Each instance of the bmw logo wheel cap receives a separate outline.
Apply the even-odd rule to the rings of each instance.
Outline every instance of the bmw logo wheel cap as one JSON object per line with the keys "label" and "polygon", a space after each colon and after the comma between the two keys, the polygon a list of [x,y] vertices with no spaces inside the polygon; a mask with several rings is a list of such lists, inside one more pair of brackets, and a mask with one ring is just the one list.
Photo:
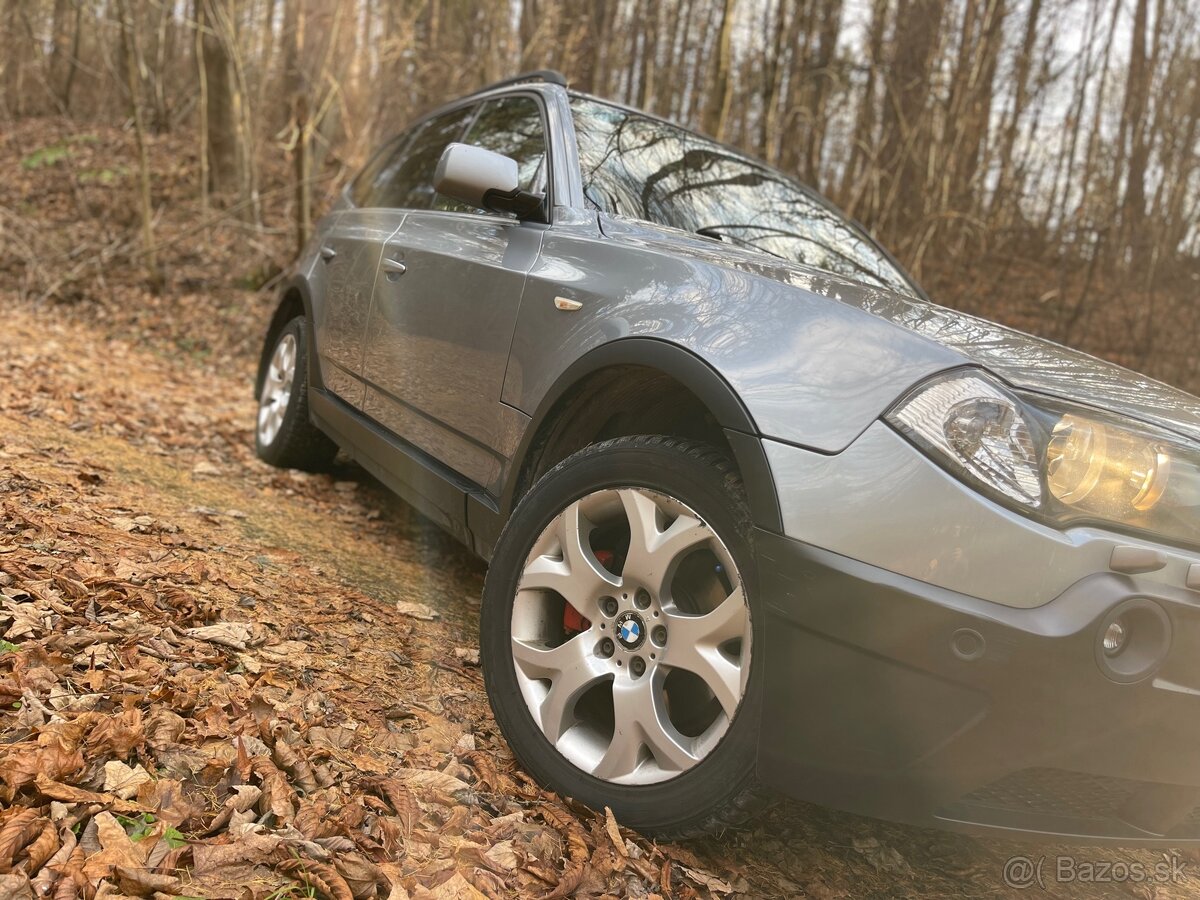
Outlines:
{"label": "bmw logo wheel cap", "polygon": [[623,648],[630,651],[638,649],[644,641],[646,636],[646,628],[645,624],[639,615],[631,611],[627,611],[617,618],[615,624],[616,637]]}

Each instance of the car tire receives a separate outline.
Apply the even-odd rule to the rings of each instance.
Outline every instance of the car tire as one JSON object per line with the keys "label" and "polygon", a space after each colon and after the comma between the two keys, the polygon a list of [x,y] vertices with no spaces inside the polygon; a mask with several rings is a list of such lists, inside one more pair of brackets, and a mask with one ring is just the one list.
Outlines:
{"label": "car tire", "polygon": [[265,358],[259,377],[257,394],[259,403],[256,425],[256,452],[260,459],[276,467],[317,472],[327,468],[337,453],[337,445],[313,424],[309,416],[308,395],[307,322],[302,316],[289,321],[277,334],[269,354]]}
{"label": "car tire", "polygon": [[[740,824],[765,804],[755,773],[762,689],[762,656],[764,618],[757,600],[751,521],[740,476],[728,457],[710,445],[661,436],[637,436],[600,442],[575,453],[541,478],[521,501],[499,538],[485,582],[481,614],[481,654],[487,691],[494,714],[517,759],[543,785],[598,810],[609,806],[620,823],[657,837],[675,839],[717,832]],[[613,593],[588,606],[597,571],[620,580]],[[551,650],[583,662],[541,669]],[[564,535],[588,533],[579,556]],[[650,554],[620,549],[622,542],[659,548]],[[572,603],[545,584],[560,586],[576,600]],[[741,619],[733,602],[739,593],[745,610]],[[639,532],[653,537],[634,542],[634,521]],[[733,684],[740,685],[740,701],[733,697]],[[595,678],[587,689],[574,686]],[[615,549],[595,549],[609,541]]]}

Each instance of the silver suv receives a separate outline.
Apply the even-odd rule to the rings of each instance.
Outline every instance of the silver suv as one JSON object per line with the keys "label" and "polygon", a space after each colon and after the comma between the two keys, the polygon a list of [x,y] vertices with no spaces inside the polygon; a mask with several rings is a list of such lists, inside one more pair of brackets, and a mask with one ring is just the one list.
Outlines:
{"label": "silver suv", "polygon": [[948,827],[1140,842],[1200,840],[1200,409],[1197,399],[1107,363],[931,303],[885,250],[809,188],[739,152],[652,116],[571,91],[557,73],[537,72],[464,97],[425,117],[381,148],[349,186],[293,269],[267,335],[258,381],[257,453],[272,465],[319,469],[341,448],[409,502],[491,562],[482,603],[481,650],[494,715],[521,763],[542,783],[647,832],[678,837],[739,823],[774,791],[880,817]]}

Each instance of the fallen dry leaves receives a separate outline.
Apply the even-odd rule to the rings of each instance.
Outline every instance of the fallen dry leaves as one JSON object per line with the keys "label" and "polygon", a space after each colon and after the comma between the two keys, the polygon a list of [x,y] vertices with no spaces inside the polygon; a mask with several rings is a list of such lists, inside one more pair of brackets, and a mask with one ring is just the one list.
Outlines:
{"label": "fallen dry leaves", "polygon": [[[508,763],[466,739],[448,740],[458,729],[417,712],[428,738],[425,746],[386,724],[359,720],[360,710],[341,710],[332,698],[303,684],[303,640],[287,661],[254,654],[283,642],[263,624],[225,620],[220,605],[198,589],[217,574],[200,570],[181,553],[156,554],[154,537],[144,539],[148,556],[159,555],[153,576],[121,580],[117,560],[103,555],[111,524],[47,506],[45,489],[25,479],[3,497],[3,540],[0,630],[8,644],[0,659],[0,873],[4,898],[190,895],[257,899],[295,888],[329,900],[417,897],[585,896],[628,891],[631,878],[652,894],[670,860],[662,850],[620,830],[612,817],[590,814],[542,794]],[[76,556],[58,549],[52,561],[32,545],[56,532],[81,549]],[[697,894],[731,891],[721,879],[683,867]]]}
{"label": "fallen dry leaves", "polygon": [[[662,847],[623,829],[610,813],[596,814],[537,788],[517,768],[489,713],[478,667],[475,622],[482,567],[350,465],[327,477],[277,472],[254,461],[251,442],[253,364],[272,299],[235,283],[258,264],[246,251],[247,230],[221,226],[197,234],[191,137],[181,133],[151,139],[159,235],[172,285],[158,296],[143,288],[127,172],[108,183],[83,177],[131,154],[131,135],[119,129],[45,119],[0,130],[0,159],[14,176],[1,181],[0,254],[0,802],[0,900],[205,897],[246,900],[507,897],[905,896],[926,898],[1007,893],[1000,878],[1005,857],[1029,848],[877,823],[798,804],[778,807],[748,832]],[[20,164],[27,153],[59,140],[73,148],[62,164],[26,171]],[[1188,856],[1187,883],[1155,886],[1156,898],[1196,895],[1195,857]],[[283,260],[291,243],[286,227],[252,238]],[[286,193],[264,194],[268,226],[287,224]],[[1081,858],[1158,860],[1151,852],[1067,850]],[[1104,896],[1105,886],[1061,886],[1063,896]],[[70,304],[35,310],[42,295]]]}
{"label": "fallen dry leaves", "polygon": [[[733,890],[719,875],[676,861],[669,851],[620,828],[610,814],[596,814],[543,791],[519,771],[487,715],[476,649],[446,630],[429,598],[379,601],[324,575],[293,552],[241,546],[235,531],[264,524],[255,502],[236,516],[184,497],[164,506],[127,489],[112,462],[87,461],[46,437],[76,420],[87,446],[160,458],[188,490],[198,490],[196,459],[212,459],[262,489],[268,505],[307,481],[254,464],[232,413],[174,377],[163,363],[159,393],[96,387],[97,374],[64,362],[87,336],[62,329],[55,356],[9,348],[0,362],[15,378],[0,391],[0,640],[0,875],[0,900],[189,896],[273,900],[292,895],[336,900],[493,897],[720,896]],[[354,510],[356,485],[344,483],[330,493],[342,507]],[[181,433],[166,409],[184,418],[206,416],[205,427]],[[21,418],[30,424],[17,443],[11,430]],[[129,361],[110,349],[106,366]]]}

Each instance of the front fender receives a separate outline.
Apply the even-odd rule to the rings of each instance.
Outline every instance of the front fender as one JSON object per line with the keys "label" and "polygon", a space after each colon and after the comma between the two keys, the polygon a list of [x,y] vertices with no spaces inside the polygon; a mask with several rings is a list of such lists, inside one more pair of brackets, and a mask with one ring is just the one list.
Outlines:
{"label": "front fender", "polygon": [[562,398],[591,374],[616,367],[637,366],[660,372],[687,386],[700,400],[724,431],[741,471],[756,525],[782,530],[777,493],[757,427],[737,394],[715,369],[686,348],[658,338],[628,337],[602,344],[571,363],[557,378],[533,412],[514,455],[498,507],[506,517],[514,506],[524,463],[544,425]]}
{"label": "front fender", "polygon": [[[776,261],[679,232],[605,220],[604,230],[578,226],[550,229],[528,281],[510,357],[503,400],[530,415],[576,359],[600,346],[629,338],[653,339],[679,346],[698,358],[729,387],[758,435],[826,453],[840,453],[911,386],[938,372],[967,363],[965,355],[869,311],[893,301],[895,294],[811,270],[781,267]],[[558,297],[578,302],[578,309],[562,309]]]}

